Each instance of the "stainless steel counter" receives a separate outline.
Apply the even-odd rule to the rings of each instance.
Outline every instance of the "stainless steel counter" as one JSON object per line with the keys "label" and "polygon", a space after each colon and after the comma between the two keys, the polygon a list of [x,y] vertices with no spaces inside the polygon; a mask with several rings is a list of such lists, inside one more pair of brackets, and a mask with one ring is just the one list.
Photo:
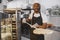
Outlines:
{"label": "stainless steel counter", "polygon": [[60,32],[60,27],[56,26],[52,26],[54,27],[48,28],[47,29],[56,31]]}
{"label": "stainless steel counter", "polygon": [[36,29],[34,33],[37,34],[44,34],[44,40],[60,40],[60,32],[58,30],[50,29]]}

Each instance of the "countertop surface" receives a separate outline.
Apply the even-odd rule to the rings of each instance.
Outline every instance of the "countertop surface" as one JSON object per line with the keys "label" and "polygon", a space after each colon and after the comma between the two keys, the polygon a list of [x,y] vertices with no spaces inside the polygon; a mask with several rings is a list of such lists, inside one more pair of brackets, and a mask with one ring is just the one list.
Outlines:
{"label": "countertop surface", "polygon": [[47,29],[37,28],[32,32],[35,34],[42,34],[46,35],[51,34],[54,32],[55,32],[55,31]]}
{"label": "countertop surface", "polygon": [[47,29],[55,31],[60,32],[60,27],[52,26],[54,27],[48,28]]}
{"label": "countertop surface", "polygon": [[36,34],[41,35],[39,34],[44,34],[44,36],[45,38],[43,39],[48,40],[60,40],[60,29],[54,28],[49,28],[45,29],[38,29],[34,30],[34,32],[32,33]]}

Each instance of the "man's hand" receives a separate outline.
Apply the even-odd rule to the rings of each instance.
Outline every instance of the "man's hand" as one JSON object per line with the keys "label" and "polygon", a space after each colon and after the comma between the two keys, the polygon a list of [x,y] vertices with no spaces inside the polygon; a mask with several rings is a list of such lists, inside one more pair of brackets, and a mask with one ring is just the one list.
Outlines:
{"label": "man's hand", "polygon": [[29,18],[25,19],[25,18],[21,21],[24,23],[28,22],[32,19],[27,19]]}
{"label": "man's hand", "polygon": [[46,29],[48,27],[42,26],[38,27],[41,28]]}
{"label": "man's hand", "polygon": [[45,23],[42,25],[38,25],[37,28],[41,28],[46,29],[47,28],[47,24]]}
{"label": "man's hand", "polygon": [[31,19],[26,19],[27,22],[31,21],[29,20]]}
{"label": "man's hand", "polygon": [[27,17],[26,21],[29,22],[32,20],[28,18]]}
{"label": "man's hand", "polygon": [[49,28],[53,26],[53,24],[47,24],[48,29]]}

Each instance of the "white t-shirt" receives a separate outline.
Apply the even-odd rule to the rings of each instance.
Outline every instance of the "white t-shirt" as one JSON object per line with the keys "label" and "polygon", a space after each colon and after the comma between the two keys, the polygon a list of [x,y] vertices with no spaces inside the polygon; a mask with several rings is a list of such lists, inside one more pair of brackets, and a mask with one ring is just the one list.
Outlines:
{"label": "white t-shirt", "polygon": [[[47,18],[46,14],[42,13],[41,14],[43,21],[43,23],[48,23],[48,16]],[[38,13],[36,14],[35,12],[34,17],[39,17],[41,15]],[[32,13],[29,15],[29,19],[32,19],[33,15],[33,13]],[[36,22],[35,24],[30,27],[35,27],[39,25],[37,24]],[[22,22],[25,23],[26,23],[26,19],[24,18]]]}
{"label": "white t-shirt", "polygon": [[[43,23],[48,23],[48,19],[46,15],[47,14],[45,14],[41,12],[42,20],[43,18]],[[39,13],[35,13],[34,15],[33,14],[32,12],[29,16],[29,19],[32,19],[33,16],[35,17],[39,17],[41,15]]]}

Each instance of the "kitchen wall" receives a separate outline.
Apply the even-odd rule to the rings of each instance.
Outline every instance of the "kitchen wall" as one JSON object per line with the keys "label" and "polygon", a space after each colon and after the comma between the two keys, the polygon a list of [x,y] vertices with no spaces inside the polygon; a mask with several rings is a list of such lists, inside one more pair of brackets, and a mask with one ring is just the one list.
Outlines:
{"label": "kitchen wall", "polygon": [[[3,10],[5,4],[6,6],[8,2],[7,0],[2,0],[2,2],[0,4],[0,10]],[[15,1],[16,0],[14,0],[14,1]]]}
{"label": "kitchen wall", "polygon": [[30,0],[29,1],[29,3],[33,3],[37,2],[44,6],[46,8],[50,8],[55,5],[59,5],[60,7],[60,0],[32,0],[34,1]]}
{"label": "kitchen wall", "polygon": [[[43,7],[44,5],[44,8],[47,8],[45,9],[50,8],[55,5],[59,5],[60,7],[60,0],[20,0],[21,1],[28,2],[26,3],[30,2],[28,3],[32,4],[36,2],[40,3]],[[2,7],[2,5],[6,5],[7,1],[8,0],[2,0],[2,4],[1,2],[0,6],[1,4],[0,9],[2,9],[1,5]],[[18,0],[14,0],[14,1],[18,1]]]}
{"label": "kitchen wall", "polygon": [[[20,1],[25,2],[31,4],[35,3],[36,2],[40,3],[41,4],[41,8],[42,12],[46,12],[46,9],[53,7],[51,6],[56,6],[56,5],[60,6],[60,0],[13,0],[16,1]],[[60,17],[51,17],[49,18],[53,20],[49,20],[50,22],[57,26],[57,25],[60,26],[59,23],[60,25],[59,19]],[[0,9],[1,11],[4,7],[2,6],[5,5],[8,3],[7,0],[2,0],[2,3],[0,3]],[[24,3],[24,5],[25,5],[25,4]],[[19,7],[19,6],[18,5],[18,7]],[[55,23],[55,21],[56,21],[56,22]]]}

